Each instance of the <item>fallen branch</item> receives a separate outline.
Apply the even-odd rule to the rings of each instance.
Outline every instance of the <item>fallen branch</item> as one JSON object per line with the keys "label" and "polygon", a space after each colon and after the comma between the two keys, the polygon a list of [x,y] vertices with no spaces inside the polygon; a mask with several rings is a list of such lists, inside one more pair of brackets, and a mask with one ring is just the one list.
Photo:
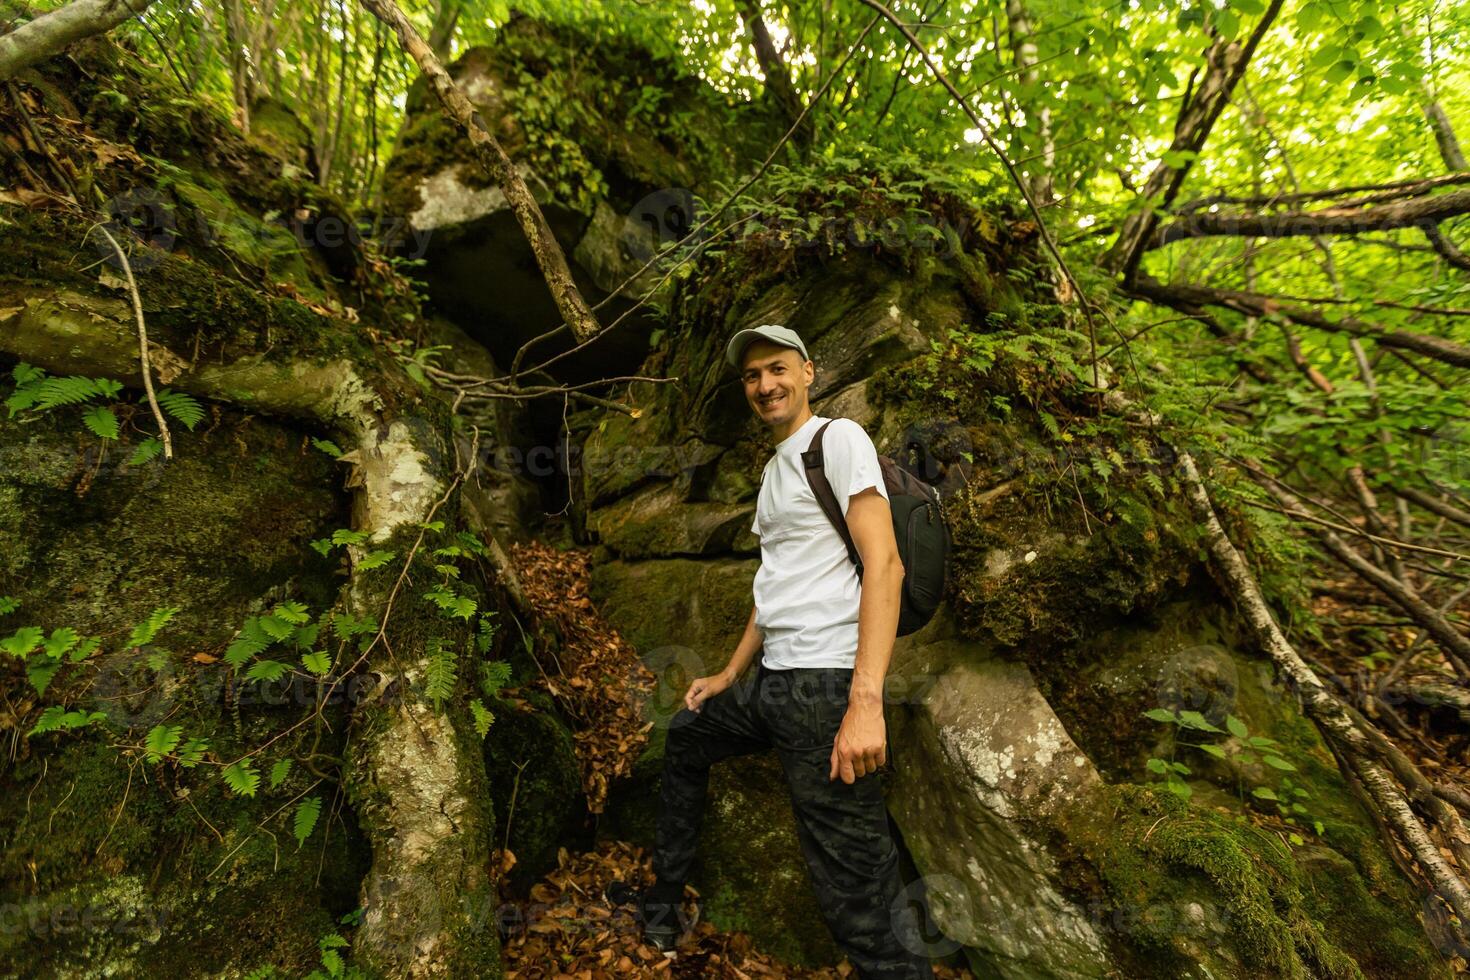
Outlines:
{"label": "fallen branch", "polygon": [[119,244],[103,224],[95,226],[108,241],[118,258],[125,275],[135,317],[138,338],[140,368],[144,390],[152,412],[159,429],[165,460],[173,459],[172,438],[165,417],[157,400],[152,381],[152,371],[149,354],[149,344],[141,300],[128,258]]}
{"label": "fallen branch", "polygon": [[1148,240],[1148,248],[1158,248],[1173,242],[1198,237],[1231,236],[1258,238],[1277,238],[1301,236],[1342,235],[1416,227],[1431,227],[1448,218],[1470,213],[1470,189],[1433,196],[1409,199],[1374,207],[1339,206],[1315,211],[1234,214],[1215,212],[1192,213],[1159,228]]}
{"label": "fallen branch", "polygon": [[1237,290],[1207,287],[1191,284],[1166,284],[1146,276],[1138,276],[1127,288],[1134,296],[1178,308],[1178,304],[1197,307],[1216,306],[1259,317],[1280,316],[1298,324],[1329,332],[1369,338],[1381,346],[1407,350],[1457,367],[1470,368],[1470,346],[1435,336],[1396,329],[1346,315],[1335,321],[1314,310],[1284,304],[1274,297]]}
{"label": "fallen branch", "polygon": [[396,32],[406,52],[417,64],[438,98],[448,118],[467,138],[478,162],[503,192],[530,246],[560,314],[578,340],[586,340],[599,332],[600,327],[573,280],[563,252],[540,209],[513,162],[500,144],[486,128],[474,106],[447,73],[435,55],[394,0],[360,0],[362,6]]}
{"label": "fallen branch", "polygon": [[1192,510],[1205,531],[1211,556],[1228,592],[1237,601],[1264,651],[1272,658],[1303,705],[1303,709],[1328,738],[1346,771],[1358,780],[1373,805],[1371,809],[1393,833],[1387,843],[1391,851],[1400,844],[1409,851],[1437,894],[1457,916],[1462,936],[1470,931],[1470,888],[1444,856],[1392,775],[1373,756],[1376,746],[1342,702],[1331,694],[1282,633],[1245,561],[1225,533],[1191,455],[1179,451],[1177,465]]}

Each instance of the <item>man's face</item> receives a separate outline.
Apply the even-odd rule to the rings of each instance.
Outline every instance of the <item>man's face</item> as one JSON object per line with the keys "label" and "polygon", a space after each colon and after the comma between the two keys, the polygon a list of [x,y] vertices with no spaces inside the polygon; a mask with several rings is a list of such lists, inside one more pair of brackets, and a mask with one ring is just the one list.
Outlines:
{"label": "man's face", "polygon": [[743,356],[742,378],[746,399],[759,419],[767,425],[776,425],[793,420],[806,409],[807,392],[814,379],[814,368],[811,362],[803,359],[797,350],[758,339],[747,347]]}

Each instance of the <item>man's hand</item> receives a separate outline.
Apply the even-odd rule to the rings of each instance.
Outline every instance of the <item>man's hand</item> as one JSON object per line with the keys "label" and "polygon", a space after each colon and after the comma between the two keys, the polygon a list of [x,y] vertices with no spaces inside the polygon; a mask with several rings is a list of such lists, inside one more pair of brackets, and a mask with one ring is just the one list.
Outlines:
{"label": "man's hand", "polygon": [[886,726],[881,701],[851,701],[834,741],[829,781],[841,776],[844,783],[851,784],[858,778],[876,771],[886,761]]}
{"label": "man's hand", "polygon": [[718,674],[699,678],[692,682],[685,696],[685,706],[690,710],[696,712],[700,710],[703,701],[720,693],[728,688],[734,682],[732,678],[722,672]]}

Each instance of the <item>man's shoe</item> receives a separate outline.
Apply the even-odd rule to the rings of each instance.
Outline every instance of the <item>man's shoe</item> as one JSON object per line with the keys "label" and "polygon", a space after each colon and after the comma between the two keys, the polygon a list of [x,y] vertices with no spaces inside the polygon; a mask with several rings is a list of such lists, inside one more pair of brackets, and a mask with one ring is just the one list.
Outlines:
{"label": "man's shoe", "polygon": [[680,902],[653,901],[647,896],[648,889],[635,888],[624,882],[617,881],[610,884],[605,893],[606,898],[615,906],[633,906],[642,927],[643,939],[645,943],[662,952],[674,951],[680,940],[698,920],[697,907],[695,916],[687,922]]}

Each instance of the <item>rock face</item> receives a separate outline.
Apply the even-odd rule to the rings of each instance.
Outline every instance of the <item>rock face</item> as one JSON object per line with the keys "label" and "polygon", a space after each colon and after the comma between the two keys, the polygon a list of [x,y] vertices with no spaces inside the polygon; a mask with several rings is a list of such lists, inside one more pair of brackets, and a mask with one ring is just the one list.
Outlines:
{"label": "rock face", "polygon": [[[1415,914],[1417,903],[1309,725],[1273,683],[1270,669],[1231,628],[1228,609],[1201,574],[1184,515],[1157,471],[1113,467],[1107,444],[1066,446],[1055,431],[1058,414],[1088,415],[1086,400],[1075,400],[1029,276],[1033,261],[1025,226],[968,210],[936,193],[924,197],[946,247],[917,247],[912,239],[872,251],[823,234],[751,238],[696,269],[673,297],[667,331],[641,370],[678,376],[684,384],[647,391],[638,418],[581,416],[571,428],[584,433],[578,507],[588,537],[601,546],[594,595],[608,619],[662,672],[668,703],[691,678],[723,667],[747,617],[758,544],[738,532],[770,450],[722,356],[725,338],[749,322],[782,321],[802,333],[817,368],[813,410],[858,419],[880,448],[942,488],[955,540],[947,605],[931,625],[895,645],[886,712],[895,771],[886,784],[890,811],[917,874],[906,895],[924,895],[938,931],[921,938],[931,956],[964,955],[979,977],[1442,976]],[[745,758],[719,767],[696,886],[717,897],[709,916],[718,924],[755,930],[758,942],[821,962],[827,952],[802,945],[818,920],[809,898],[785,887],[805,872],[765,762]],[[1288,824],[1249,789],[1288,791],[1275,773],[1222,742],[1223,763],[1143,712],[1199,710],[1220,726],[1231,713],[1290,757],[1308,815]],[[618,800],[616,831],[648,844],[661,741],[646,755],[637,788]],[[1165,790],[1149,760],[1188,757],[1190,803]],[[1054,497],[1050,483],[1071,466],[1096,475]],[[755,853],[769,873],[756,879],[723,864]],[[773,814],[754,828],[733,818],[733,811]],[[783,914],[751,921],[747,911],[776,904]],[[1282,849],[1286,831],[1303,831],[1303,846]],[[883,219],[880,213],[848,212],[851,223]],[[842,175],[826,177],[841,199]]]}
{"label": "rock face", "polygon": [[[731,101],[647,52],[514,16],[491,45],[472,48],[447,68],[516,164],[566,254],[580,290],[594,303],[618,293],[600,313],[605,323],[629,310],[627,297],[647,295],[656,283],[653,274],[637,275],[654,252],[688,230],[693,218],[693,194],[731,173],[778,135],[763,108]],[[428,261],[424,273],[435,306],[462,325],[505,364],[518,346],[560,323],[522,234],[499,188],[481,171],[422,84],[410,94],[407,121],[384,178],[385,212],[405,250]],[[617,374],[640,363],[654,321],[638,312],[592,350],[571,355],[558,365],[556,377],[583,380]],[[569,345],[555,338],[537,349],[537,360],[566,350]]]}

